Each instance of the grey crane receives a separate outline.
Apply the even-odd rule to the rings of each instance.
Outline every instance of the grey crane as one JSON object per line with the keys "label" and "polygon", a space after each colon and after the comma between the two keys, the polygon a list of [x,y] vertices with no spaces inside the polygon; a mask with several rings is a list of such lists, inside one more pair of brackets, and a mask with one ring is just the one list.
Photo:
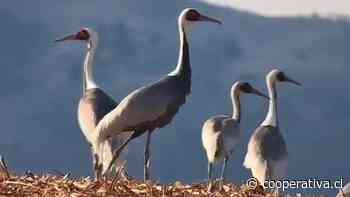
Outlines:
{"label": "grey crane", "polygon": [[225,175],[226,164],[235,147],[239,143],[241,135],[240,122],[241,118],[241,114],[240,93],[249,93],[258,95],[263,97],[268,98],[268,97],[256,89],[252,87],[249,83],[239,81],[234,83],[231,89],[231,93],[230,94],[232,102],[233,110],[232,116],[224,115],[219,115],[212,117],[206,121],[203,125],[202,132],[202,143],[207,155],[208,163],[208,191],[211,191],[212,185],[212,167],[214,163],[223,162],[221,173],[221,180],[220,189],[224,181]]}
{"label": "grey crane", "polygon": [[[215,22],[221,24],[218,20],[210,18],[201,14],[196,9],[188,8],[182,11],[178,19],[178,23],[180,38],[180,45],[178,62],[175,70],[165,76],[158,81],[137,89],[124,98],[118,106],[101,120],[98,125],[95,132],[98,136],[97,146],[101,147],[101,143],[110,137],[124,132],[133,130],[134,132],[128,140],[123,144],[125,145],[131,140],[147,132],[146,142],[144,156],[144,179],[149,181],[150,155],[149,149],[151,134],[156,128],[161,128],[169,124],[179,109],[185,102],[187,95],[189,95],[191,90],[191,71],[189,51],[189,44],[187,39],[190,27],[194,22],[205,21]],[[118,151],[115,151],[115,158],[119,155]]]}
{"label": "grey crane", "polygon": [[97,124],[106,114],[114,109],[118,104],[96,84],[93,75],[93,61],[98,43],[98,34],[92,28],[83,28],[77,33],[66,36],[63,38],[56,40],[56,42],[75,40],[85,41],[87,44],[87,51],[83,66],[83,94],[79,102],[78,111],[78,117],[79,125],[86,139],[90,145],[95,175],[96,178],[100,178],[103,170],[107,168],[112,159],[113,149],[120,146],[127,136],[124,135],[116,136],[106,141],[103,152],[104,156],[102,161],[100,154],[93,145],[96,140],[96,135],[94,134]]}
{"label": "grey crane", "polygon": [[287,175],[287,158],[288,156],[286,143],[279,129],[277,113],[277,95],[276,86],[277,82],[289,82],[301,86],[301,84],[291,79],[282,71],[277,69],[272,69],[266,77],[266,82],[270,100],[269,101],[269,108],[265,119],[252,135],[249,141],[244,163],[245,168],[250,169],[253,177],[257,179],[260,184],[264,184],[265,180],[281,180]]}

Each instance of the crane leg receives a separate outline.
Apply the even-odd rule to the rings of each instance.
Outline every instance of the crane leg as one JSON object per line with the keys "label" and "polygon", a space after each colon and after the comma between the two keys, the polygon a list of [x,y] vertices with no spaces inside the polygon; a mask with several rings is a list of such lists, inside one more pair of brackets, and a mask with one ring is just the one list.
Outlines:
{"label": "crane leg", "polygon": [[208,192],[211,192],[212,188],[212,165],[213,167],[212,163],[208,162]]}
{"label": "crane leg", "polygon": [[91,152],[91,156],[93,167],[94,175],[95,179],[98,179],[99,174],[98,167],[98,156],[95,152],[91,143],[89,143],[90,150]]}
{"label": "crane leg", "polygon": [[92,160],[93,164],[94,176],[96,180],[98,175],[97,166],[97,158],[95,157],[99,157],[94,153],[92,151]]}
{"label": "crane leg", "polygon": [[151,136],[151,131],[149,131],[151,130],[147,131],[146,144],[145,143],[144,160],[144,181],[146,181],[150,179],[150,146],[149,148],[150,144]]}
{"label": "crane leg", "polygon": [[117,149],[113,152],[113,156],[111,162],[109,164],[107,169],[105,173],[108,173],[106,172],[110,171],[111,168],[116,160],[119,156],[121,152],[125,147],[134,137],[135,132],[127,139],[126,139],[122,145],[117,148],[119,149]]}
{"label": "crane leg", "polygon": [[94,171],[94,176],[96,179],[97,175],[96,167],[97,163],[97,157],[96,159],[97,156],[95,152],[93,150],[91,145],[90,144],[90,149],[91,153],[92,165],[93,163],[92,167]]}
{"label": "crane leg", "polygon": [[223,162],[221,174],[220,183],[220,190],[221,190],[225,180],[226,170],[226,166],[228,159],[228,157],[225,157]]}
{"label": "crane leg", "polygon": [[95,153],[94,152],[93,156],[94,170],[95,180],[100,180],[102,174],[101,169],[102,171],[102,167],[103,166],[99,165],[99,158],[97,154]]}

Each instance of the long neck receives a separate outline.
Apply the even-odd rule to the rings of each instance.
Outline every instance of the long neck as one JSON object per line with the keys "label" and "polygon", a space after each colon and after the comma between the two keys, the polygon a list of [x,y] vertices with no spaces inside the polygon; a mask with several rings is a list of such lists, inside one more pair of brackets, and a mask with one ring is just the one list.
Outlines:
{"label": "long neck", "polygon": [[96,51],[97,43],[91,43],[90,45],[92,46],[88,47],[87,53],[85,57],[83,68],[83,86],[84,92],[89,89],[96,88],[98,87],[95,82],[93,75],[93,63],[95,51]]}
{"label": "long neck", "polygon": [[180,44],[178,60],[177,65],[174,71],[168,74],[170,75],[176,75],[185,80],[190,80],[191,78],[191,70],[190,61],[189,46],[186,33],[181,25],[179,25]]}
{"label": "long neck", "polygon": [[267,82],[267,86],[269,94],[269,99],[270,97],[269,103],[269,107],[268,112],[265,119],[262,123],[261,125],[264,126],[272,126],[276,127],[278,126],[277,109],[277,95],[275,81],[271,79],[268,79]]}
{"label": "long neck", "polygon": [[233,108],[232,118],[239,122],[240,122],[241,118],[241,110],[240,99],[240,95],[238,90],[233,90],[231,94],[231,97]]}

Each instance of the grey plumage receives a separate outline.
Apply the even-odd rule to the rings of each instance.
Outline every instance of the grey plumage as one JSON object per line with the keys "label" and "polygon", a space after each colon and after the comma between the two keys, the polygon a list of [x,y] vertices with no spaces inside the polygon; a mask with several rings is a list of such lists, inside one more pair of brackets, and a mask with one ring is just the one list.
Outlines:
{"label": "grey plumage", "polygon": [[[134,130],[133,138],[138,136],[149,130],[152,131],[157,128],[161,128],[170,123],[175,114],[178,112],[180,106],[184,104],[186,99],[186,96],[190,94],[191,90],[191,70],[189,52],[189,47],[186,39],[184,35],[183,56],[181,64],[181,69],[179,73],[175,75],[166,75],[160,80],[135,90],[122,100],[118,107],[114,109],[102,121],[100,131],[100,135],[111,135],[111,132],[122,132]],[[116,117],[130,115],[126,113],[136,113],[127,120],[128,122],[117,124],[118,123],[111,124],[109,117],[115,116]],[[113,128],[113,126],[118,126],[117,128]]]}
{"label": "grey plumage", "polygon": [[277,99],[276,82],[289,82],[297,85],[301,84],[289,78],[281,71],[277,69],[272,69],[266,77],[266,83],[269,93],[270,102],[269,103],[269,109],[265,119],[252,135],[249,141],[247,151],[243,165],[248,169],[250,169],[252,174],[261,184],[265,184],[265,180],[279,180],[284,179],[287,174],[288,155],[286,143],[279,129],[277,109]]}
{"label": "grey plumage", "polygon": [[208,187],[208,191],[211,191],[212,185],[212,166],[214,163],[223,162],[221,174],[221,181],[220,188],[222,187],[224,179],[226,167],[226,164],[234,149],[234,148],[238,143],[240,138],[241,132],[239,127],[239,122],[231,117],[224,115],[221,115],[210,118],[203,124],[202,133],[202,143],[207,155],[208,163],[208,180],[209,182]]}
{"label": "grey plumage", "polygon": [[130,138],[123,144],[125,145],[130,141],[146,132],[151,132],[157,128],[161,128],[169,124],[179,109],[186,101],[186,96],[190,93],[191,83],[191,70],[189,64],[188,64],[186,69],[178,75],[169,75],[154,83],[143,87],[134,91],[121,101],[121,103],[112,111],[105,116],[98,125],[97,132],[102,138],[106,139],[110,136],[118,135],[123,132],[134,131]]}
{"label": "grey plumage", "polygon": [[[178,19],[180,39],[179,59],[175,70],[156,82],[138,89],[134,91],[122,100],[120,104],[103,118],[98,125],[96,129],[98,134],[97,146],[101,147],[102,143],[111,136],[117,135],[123,132],[134,130],[134,134],[122,145],[124,146],[132,139],[143,134],[144,132],[148,132],[145,149],[145,161],[144,166],[145,176],[145,180],[149,180],[149,145],[151,133],[154,129],[163,127],[169,124],[181,106],[185,103],[187,95],[191,93],[191,70],[189,52],[189,48],[186,34],[189,30],[189,26],[192,22],[199,21],[210,21],[219,23],[220,22],[200,14],[197,10],[189,8],[182,11]],[[118,157],[118,151],[116,151],[114,157]]]}
{"label": "grey plumage", "polygon": [[[161,128],[169,124],[179,109],[186,101],[186,96],[190,94],[191,90],[191,71],[188,42],[187,42],[185,34],[183,34],[183,44],[181,49],[182,53],[179,72],[167,75],[158,81],[135,90],[122,100],[120,104],[103,118],[96,128],[96,134],[100,136],[98,142],[102,143],[111,136],[120,135],[120,133],[125,132],[134,131],[130,137],[120,148],[124,148],[130,141],[148,131],[147,140],[145,141],[149,142],[150,134],[157,128]],[[149,178],[148,171],[149,159],[149,146],[146,144],[145,155],[145,179]],[[111,162],[113,162],[118,157],[119,153],[117,149],[117,152]]]}
{"label": "grey plumage", "polygon": [[257,147],[258,148],[257,153],[267,160],[277,161],[284,158],[288,156],[286,144],[282,135],[277,127],[269,126],[261,126],[256,129],[256,130],[252,136],[252,140],[257,142],[256,143]]}
{"label": "grey plumage", "polygon": [[[91,125],[91,127],[89,126],[88,130],[93,131],[96,126],[101,119],[109,112],[111,111],[118,105],[112,98],[99,88],[93,88],[85,91],[84,95],[81,98],[79,102],[78,113],[78,115],[82,117],[87,117],[83,120],[85,125]],[[89,133],[84,133],[86,137],[91,135],[90,131]]]}
{"label": "grey plumage", "polygon": [[217,162],[221,162],[224,158],[229,156],[233,150],[234,146],[238,143],[241,133],[239,127],[239,121],[232,119],[232,117],[224,115],[218,115],[220,116],[215,116],[209,119],[203,124],[202,135],[202,139],[203,145],[206,149],[208,161],[212,163]]}
{"label": "grey plumage", "polygon": [[208,189],[210,192],[212,185],[212,165],[217,162],[223,162],[222,170],[221,175],[221,187],[224,180],[226,164],[234,149],[239,142],[241,136],[241,132],[240,125],[241,115],[240,96],[241,92],[246,93],[252,93],[264,97],[268,97],[252,87],[249,83],[245,83],[238,81],[232,86],[231,91],[231,97],[233,109],[232,116],[222,115],[215,116],[209,119],[203,124],[202,133],[202,143],[207,155],[208,163],[208,176],[209,182]]}
{"label": "grey plumage", "polygon": [[112,148],[120,145],[126,136],[122,135],[116,136],[111,139],[106,140],[104,143],[104,150],[100,151],[95,146],[98,134],[95,133],[95,129],[100,120],[109,112],[117,106],[117,103],[101,89],[97,85],[94,80],[93,73],[93,63],[94,55],[96,51],[98,43],[98,36],[96,32],[89,28],[83,28],[77,33],[66,36],[55,41],[58,42],[72,40],[76,40],[85,41],[87,48],[87,50],[83,66],[83,95],[79,102],[78,111],[78,115],[79,125],[89,144],[90,144],[95,173],[98,179],[101,174],[102,170],[106,168],[112,159]]}
{"label": "grey plumage", "polygon": [[287,159],[288,155],[287,148],[285,141],[278,128],[271,126],[259,126],[252,135],[248,144],[248,148],[244,163],[244,167],[251,169],[253,176],[258,179],[261,184],[263,184],[265,180],[280,180],[286,176],[287,166]]}
{"label": "grey plumage", "polygon": [[[167,76],[162,79],[154,83],[141,88],[136,90],[128,96],[122,101],[120,106],[130,109],[133,108],[139,108],[138,104],[140,100],[144,101],[141,103],[146,105],[143,108],[141,113],[137,114],[138,117],[143,113],[151,118],[145,117],[139,117],[139,120],[136,116],[136,121],[146,119],[143,121],[139,121],[138,124],[132,125],[126,127],[121,131],[126,131],[135,130],[136,133],[140,132],[142,133],[149,130],[153,130],[157,128],[161,128],[170,123],[175,114],[176,114],[181,106],[185,103],[186,97],[190,92],[190,87],[191,83],[185,80],[178,76]],[[118,108],[114,110],[116,112]]]}
{"label": "grey plumage", "polygon": [[98,156],[99,154],[92,145],[96,135],[94,132],[97,125],[100,120],[108,113],[115,108],[118,104],[107,94],[99,88],[92,88],[85,90],[84,94],[80,100],[78,108],[78,114],[79,124],[91,148],[93,164],[95,169],[97,172],[96,176],[101,176],[102,170],[108,166],[112,159],[112,151],[120,146],[125,140],[128,137],[127,134],[116,136],[108,140],[105,145],[104,156],[102,161],[102,158]]}
{"label": "grey plumage", "polygon": [[[96,139],[95,129],[98,123],[104,116],[115,108],[118,104],[107,94],[99,88],[93,88],[91,89],[87,89],[84,94],[79,103],[78,112],[79,126],[80,124],[81,129],[85,136],[87,141],[90,145],[95,175],[97,178],[101,177],[102,173],[106,171],[107,168],[110,164],[115,165],[116,171],[122,163],[121,161],[115,161],[111,164],[113,158],[113,151],[121,146],[124,142],[132,133],[124,133],[120,135],[110,138],[105,142],[103,151],[99,152],[93,145],[93,144]],[[100,155],[103,154],[103,156]]]}

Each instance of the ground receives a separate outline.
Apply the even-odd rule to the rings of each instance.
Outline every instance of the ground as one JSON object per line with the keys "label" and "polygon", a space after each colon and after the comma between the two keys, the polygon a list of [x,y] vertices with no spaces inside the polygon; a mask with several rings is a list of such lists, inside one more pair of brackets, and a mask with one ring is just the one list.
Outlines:
{"label": "ground", "polygon": [[113,178],[96,181],[89,177],[83,178],[72,178],[69,173],[67,174],[62,174],[58,172],[54,174],[36,175],[30,172],[27,172],[20,176],[13,173],[9,170],[4,159],[0,155],[0,197],[6,196],[35,197],[87,197],[108,196],[129,197],[140,196],[144,197],[148,196],[157,197],[159,196],[164,197],[177,197],[194,196],[199,197],[203,196],[218,197],[247,197],[251,196],[258,197],[269,196],[269,193],[264,192],[262,189],[249,189],[246,185],[238,186],[231,184],[224,184],[221,190],[214,187],[212,192],[207,192],[207,183],[184,184],[180,182],[175,182],[174,184],[164,185],[154,182],[143,182],[131,179],[127,180],[125,179],[121,180],[118,174]]}
{"label": "ground", "polygon": [[31,197],[42,196],[49,197],[53,196],[58,197],[73,197],[116,196],[120,197],[141,196],[152,196],[156,197],[161,196],[173,196],[177,197],[192,196],[232,197],[230,196],[244,197],[253,196],[258,197],[267,196],[266,192],[255,190],[251,190],[244,186],[238,186],[231,184],[225,184],[220,192],[216,187],[213,192],[208,193],[207,188],[205,183],[200,183],[188,185],[177,182],[167,185],[162,185],[152,182],[146,183],[134,180],[109,180],[95,181],[88,177],[78,179],[70,178],[69,174],[63,175],[52,175],[48,174],[40,176],[30,173],[26,173],[21,176],[17,176],[5,173],[2,173],[0,180],[0,197],[5,196],[16,196]]}
{"label": "ground", "polygon": [[265,192],[259,192],[254,190],[250,190],[243,186],[239,187],[229,184],[224,185],[222,191],[214,191],[208,194],[205,183],[188,185],[177,182],[171,185],[162,185],[155,183],[146,183],[133,180],[123,181],[94,181],[89,178],[75,179],[70,178],[67,176],[48,175],[38,176],[31,174],[21,176],[12,176],[8,178],[2,178],[0,181],[0,196],[32,196],[30,197],[43,196],[48,197],[55,196],[64,197],[69,196],[73,197],[102,196],[116,196],[121,197],[128,196],[152,196],[156,197],[161,196],[216,196],[220,197],[239,196],[245,197],[246,196],[265,196]]}

